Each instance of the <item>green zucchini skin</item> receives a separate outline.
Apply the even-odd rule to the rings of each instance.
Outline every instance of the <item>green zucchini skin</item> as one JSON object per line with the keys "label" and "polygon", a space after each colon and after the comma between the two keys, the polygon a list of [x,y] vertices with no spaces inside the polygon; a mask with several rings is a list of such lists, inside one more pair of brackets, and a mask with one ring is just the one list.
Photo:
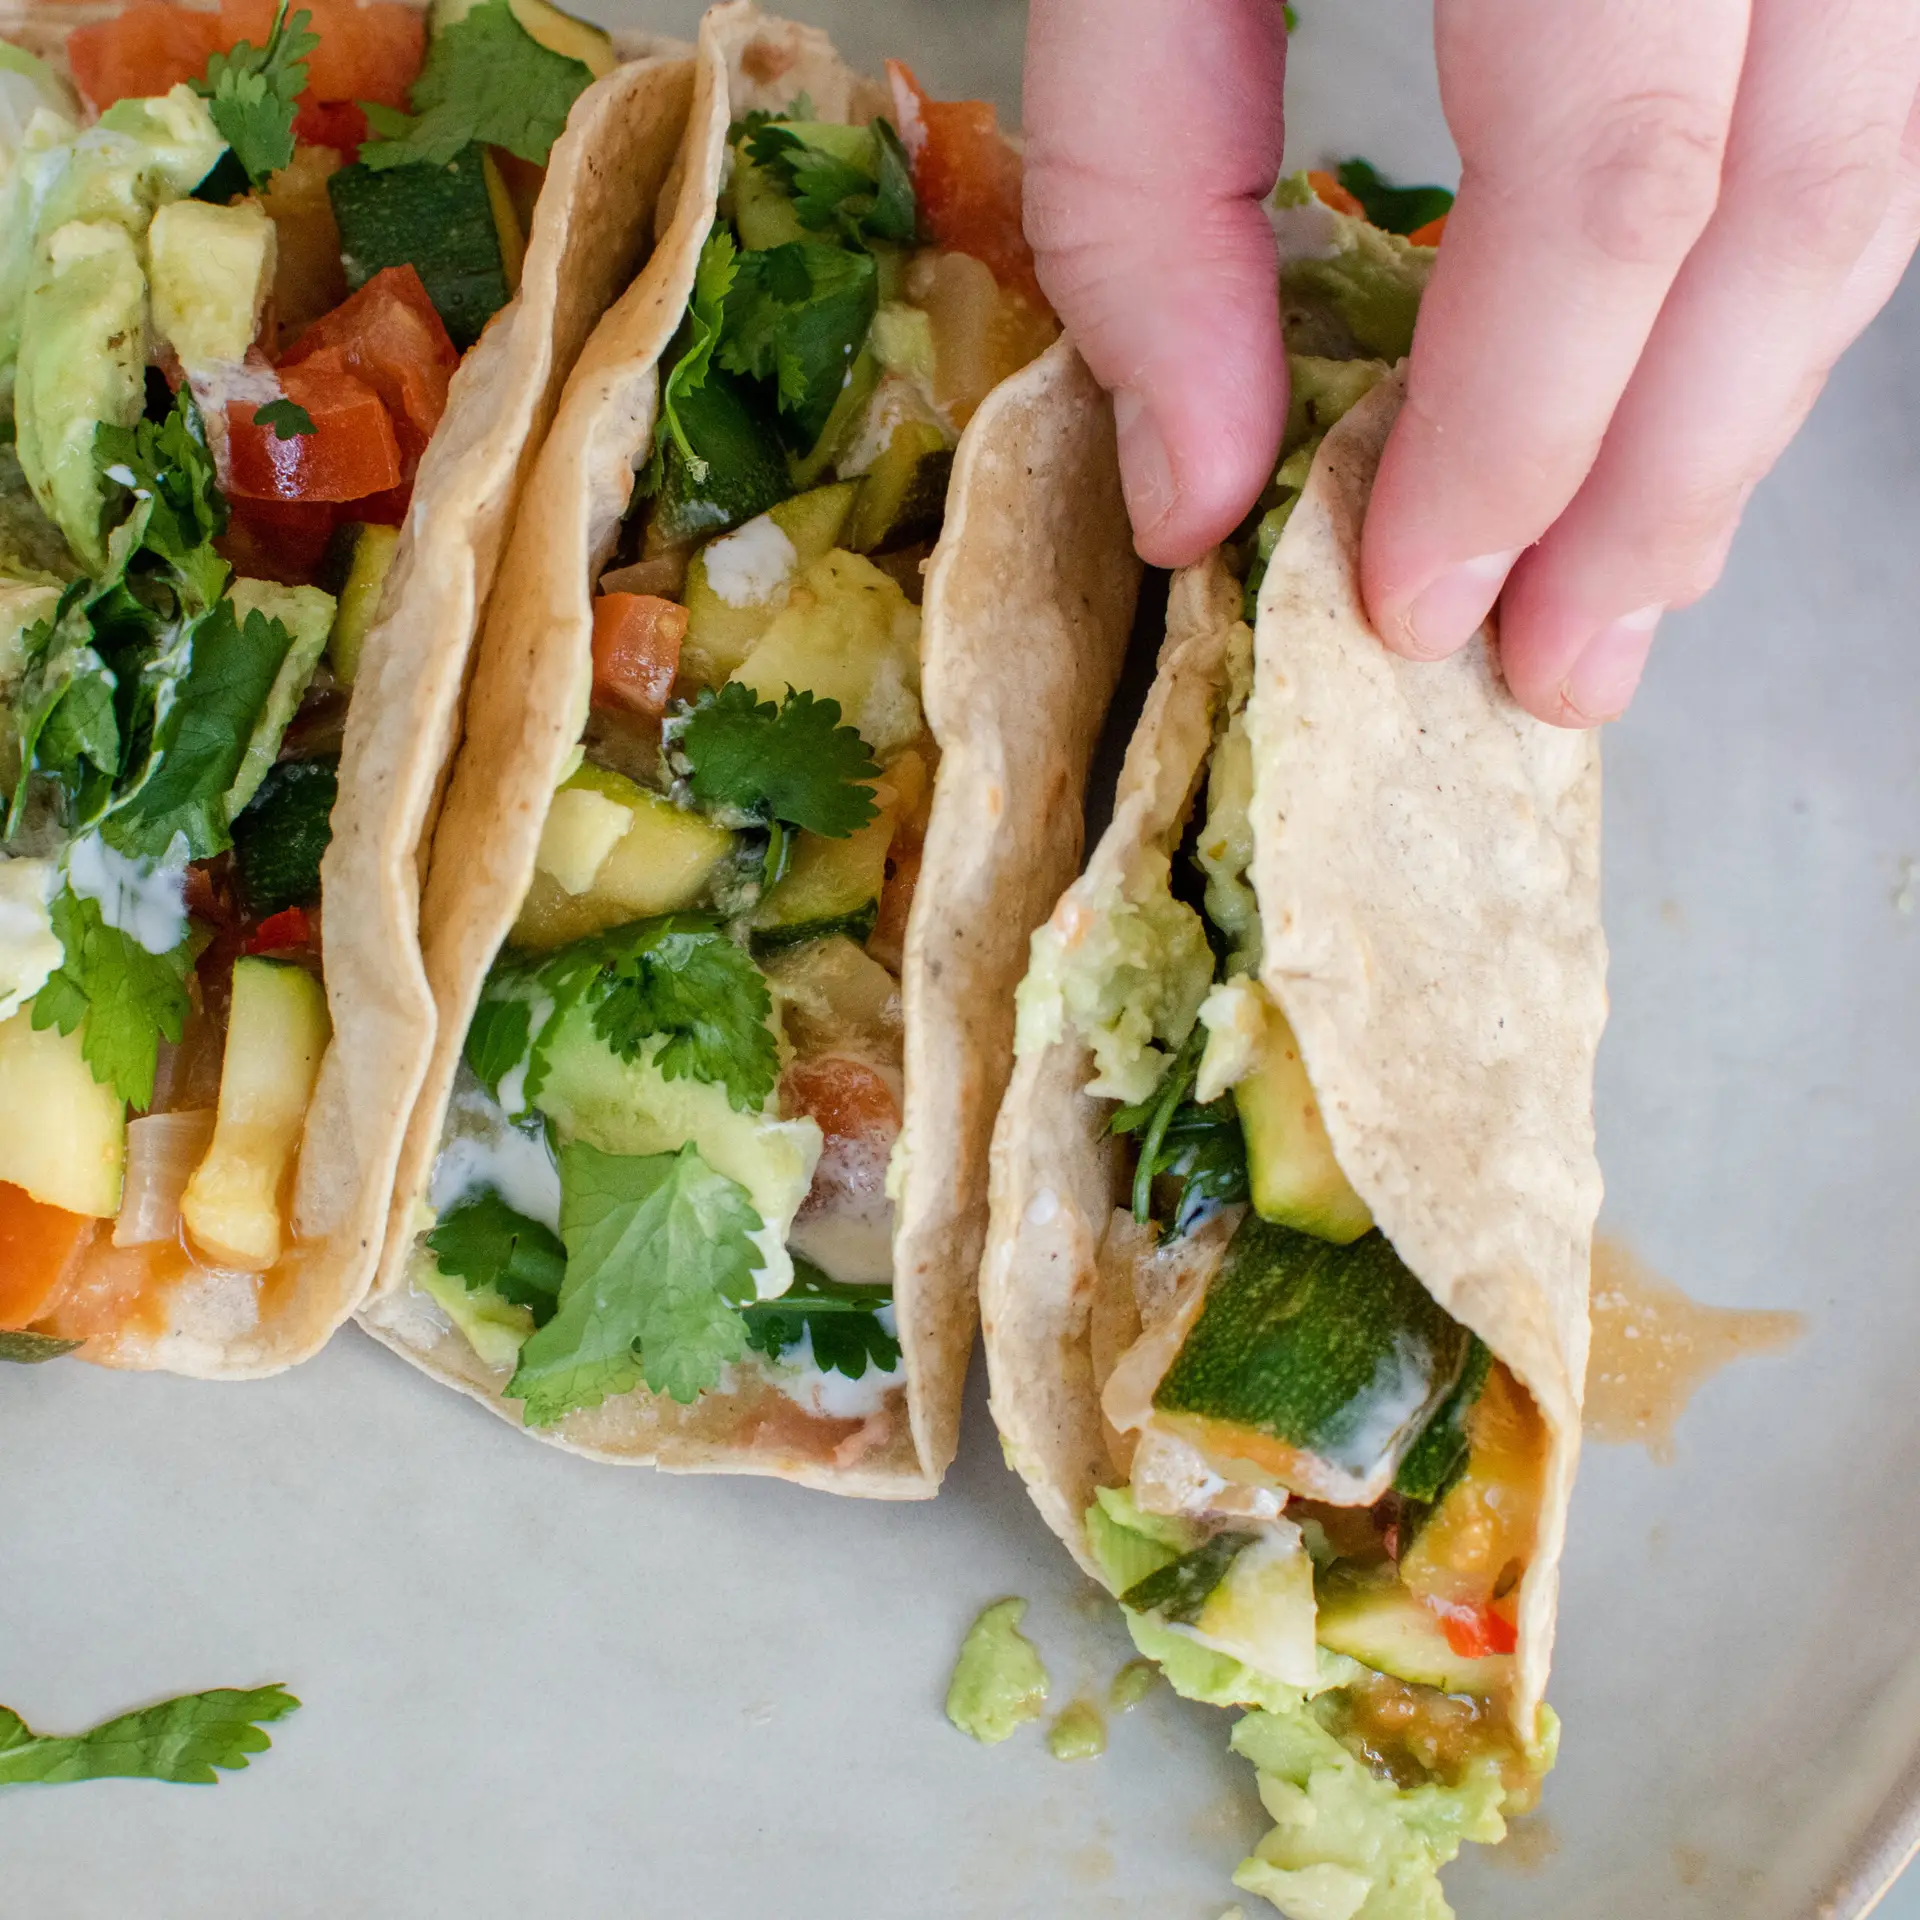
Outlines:
{"label": "green zucchini skin", "polygon": [[1436,1505],[1467,1466],[1470,1448],[1466,1421],[1484,1386],[1492,1365],[1492,1352],[1475,1336],[1456,1385],[1402,1461],[1394,1480],[1395,1491],[1410,1501]]}
{"label": "green zucchini skin", "polygon": [[816,940],[843,935],[862,947],[872,935],[878,918],[878,901],[872,899],[856,911],[843,915],[780,926],[754,928],[751,932],[751,947],[756,956],[771,954]]}
{"label": "green zucchini skin", "polygon": [[1166,1620],[1185,1624],[1195,1621],[1242,1551],[1256,1541],[1254,1534],[1230,1531],[1215,1534],[1194,1549],[1136,1583],[1119,1596],[1122,1605],[1136,1612],[1157,1612]]}
{"label": "green zucchini skin", "polygon": [[1361,1483],[1375,1480],[1384,1465],[1398,1464],[1461,1376],[1471,1337],[1435,1303],[1377,1229],[1342,1247],[1249,1214],[1236,1233],[1192,1330],[1153,1395],[1154,1410],[1247,1429]]}
{"label": "green zucchini skin", "polygon": [[484,169],[484,149],[474,142],[444,166],[405,165],[374,171],[358,163],[330,175],[327,185],[339,230],[348,285],[355,290],[383,268],[412,264],[455,345],[463,354],[478,338],[487,321],[512,297]]}
{"label": "green zucchini skin", "polygon": [[707,464],[704,476],[695,474],[673,440],[667,442],[663,482],[654,513],[656,530],[667,539],[701,538],[742,524],[796,493],[781,444],[744,382],[712,368],[701,386],[676,400],[677,414],[697,455]]}
{"label": "green zucchini skin", "polygon": [[331,839],[330,814],[338,794],[338,761],[331,759],[280,762],[270,769],[257,794],[233,823],[231,830],[242,889],[251,912],[263,918],[292,906],[309,904],[320,896],[320,865]]}

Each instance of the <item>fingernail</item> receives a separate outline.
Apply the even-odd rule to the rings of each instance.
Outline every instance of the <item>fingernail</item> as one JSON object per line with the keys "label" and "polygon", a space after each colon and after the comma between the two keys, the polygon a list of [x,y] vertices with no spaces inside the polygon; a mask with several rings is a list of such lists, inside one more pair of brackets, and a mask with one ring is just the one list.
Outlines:
{"label": "fingernail", "polygon": [[1578,722],[1595,725],[1618,717],[1628,706],[1641,678],[1655,629],[1666,608],[1655,604],[1619,619],[1595,634],[1578,655],[1561,688],[1561,699]]}
{"label": "fingernail", "polygon": [[1521,549],[1488,554],[1456,565],[1437,575],[1416,597],[1400,623],[1404,650],[1419,658],[1438,659],[1459,649],[1486,620]]}
{"label": "fingernail", "polygon": [[1143,533],[1157,526],[1175,507],[1179,495],[1166,445],[1143,399],[1123,388],[1114,395],[1114,410],[1125,500],[1136,531]]}

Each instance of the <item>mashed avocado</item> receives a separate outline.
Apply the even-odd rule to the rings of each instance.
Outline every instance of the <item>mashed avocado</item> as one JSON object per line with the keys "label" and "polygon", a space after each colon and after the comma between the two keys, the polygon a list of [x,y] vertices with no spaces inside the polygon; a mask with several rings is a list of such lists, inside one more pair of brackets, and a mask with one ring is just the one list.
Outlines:
{"label": "mashed avocado", "polygon": [[[1151,1616],[1123,1609],[1134,1642],[1182,1696],[1210,1705],[1253,1708],[1232,1730],[1231,1745],[1255,1763],[1263,1805],[1276,1825],[1235,1872],[1235,1885],[1268,1900],[1289,1920],[1453,1920],[1437,1876],[1467,1839],[1491,1844],[1503,1838],[1505,1790],[1497,1755],[1472,1760],[1459,1779],[1403,1786],[1375,1774],[1322,1723],[1312,1703],[1365,1676],[1360,1664],[1321,1648],[1317,1681],[1309,1688],[1288,1685],[1209,1648]],[[1140,1512],[1124,1489],[1101,1488],[1086,1516],[1087,1541],[1111,1588],[1119,1592],[1185,1550],[1195,1537],[1184,1523]],[[1542,1765],[1551,1765],[1556,1724],[1545,1714]]]}
{"label": "mashed avocado", "polygon": [[1189,1034],[1212,979],[1213,958],[1200,915],[1171,895],[1169,856],[1147,848],[1125,894],[1116,890],[1090,907],[1071,901],[1033,936],[1029,970],[1018,991],[1017,1054],[1056,1043],[1070,1024],[1092,1048],[1097,1072],[1087,1092],[1132,1103],[1152,1092],[1167,1062],[1166,1049],[1177,1048]]}
{"label": "mashed avocado", "polygon": [[996,1744],[1010,1737],[1020,1725],[1041,1715],[1049,1691],[1048,1675],[1036,1649],[1018,1630],[1028,1603],[1021,1598],[1007,1598],[990,1605],[978,1616],[964,1639],[946,1698],[945,1711],[953,1726],[983,1744]]}

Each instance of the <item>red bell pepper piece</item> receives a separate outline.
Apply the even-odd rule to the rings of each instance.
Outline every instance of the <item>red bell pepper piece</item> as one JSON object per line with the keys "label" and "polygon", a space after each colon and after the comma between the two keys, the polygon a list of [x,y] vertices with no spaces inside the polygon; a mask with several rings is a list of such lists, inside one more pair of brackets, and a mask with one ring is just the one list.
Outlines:
{"label": "red bell pepper piece", "polygon": [[260,923],[247,938],[244,950],[249,956],[310,949],[314,943],[311,917],[305,908],[293,906],[276,913]]}
{"label": "red bell pepper piece", "polygon": [[306,411],[314,431],[282,439],[274,426],[258,423],[253,406],[237,403],[228,409],[229,497],[310,502],[348,502],[392,488],[402,481],[400,453],[391,418],[378,392],[351,374],[326,365],[295,365],[280,370],[285,397]]}

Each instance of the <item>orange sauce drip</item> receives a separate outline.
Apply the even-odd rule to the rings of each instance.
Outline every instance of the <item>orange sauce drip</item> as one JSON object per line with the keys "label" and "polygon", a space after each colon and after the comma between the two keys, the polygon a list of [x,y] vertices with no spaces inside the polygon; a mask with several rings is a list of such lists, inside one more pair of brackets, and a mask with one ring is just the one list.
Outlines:
{"label": "orange sauce drip", "polygon": [[1601,1236],[1594,1244],[1592,1263],[1592,1341],[1586,1385],[1584,1425],[1588,1437],[1606,1443],[1644,1445],[1656,1463],[1672,1463],[1675,1426],[1697,1389],[1734,1360],[1786,1350],[1805,1333],[1805,1316],[1795,1312],[1728,1309],[1700,1304],[1654,1273],[1620,1243]]}
{"label": "orange sauce drip", "polygon": [[84,1340],[106,1335],[137,1333],[156,1338],[168,1332],[172,1294],[194,1269],[195,1261],[179,1239],[119,1249],[113,1245],[109,1229],[97,1238],[82,1266],[55,1309],[36,1329],[59,1338]]}

